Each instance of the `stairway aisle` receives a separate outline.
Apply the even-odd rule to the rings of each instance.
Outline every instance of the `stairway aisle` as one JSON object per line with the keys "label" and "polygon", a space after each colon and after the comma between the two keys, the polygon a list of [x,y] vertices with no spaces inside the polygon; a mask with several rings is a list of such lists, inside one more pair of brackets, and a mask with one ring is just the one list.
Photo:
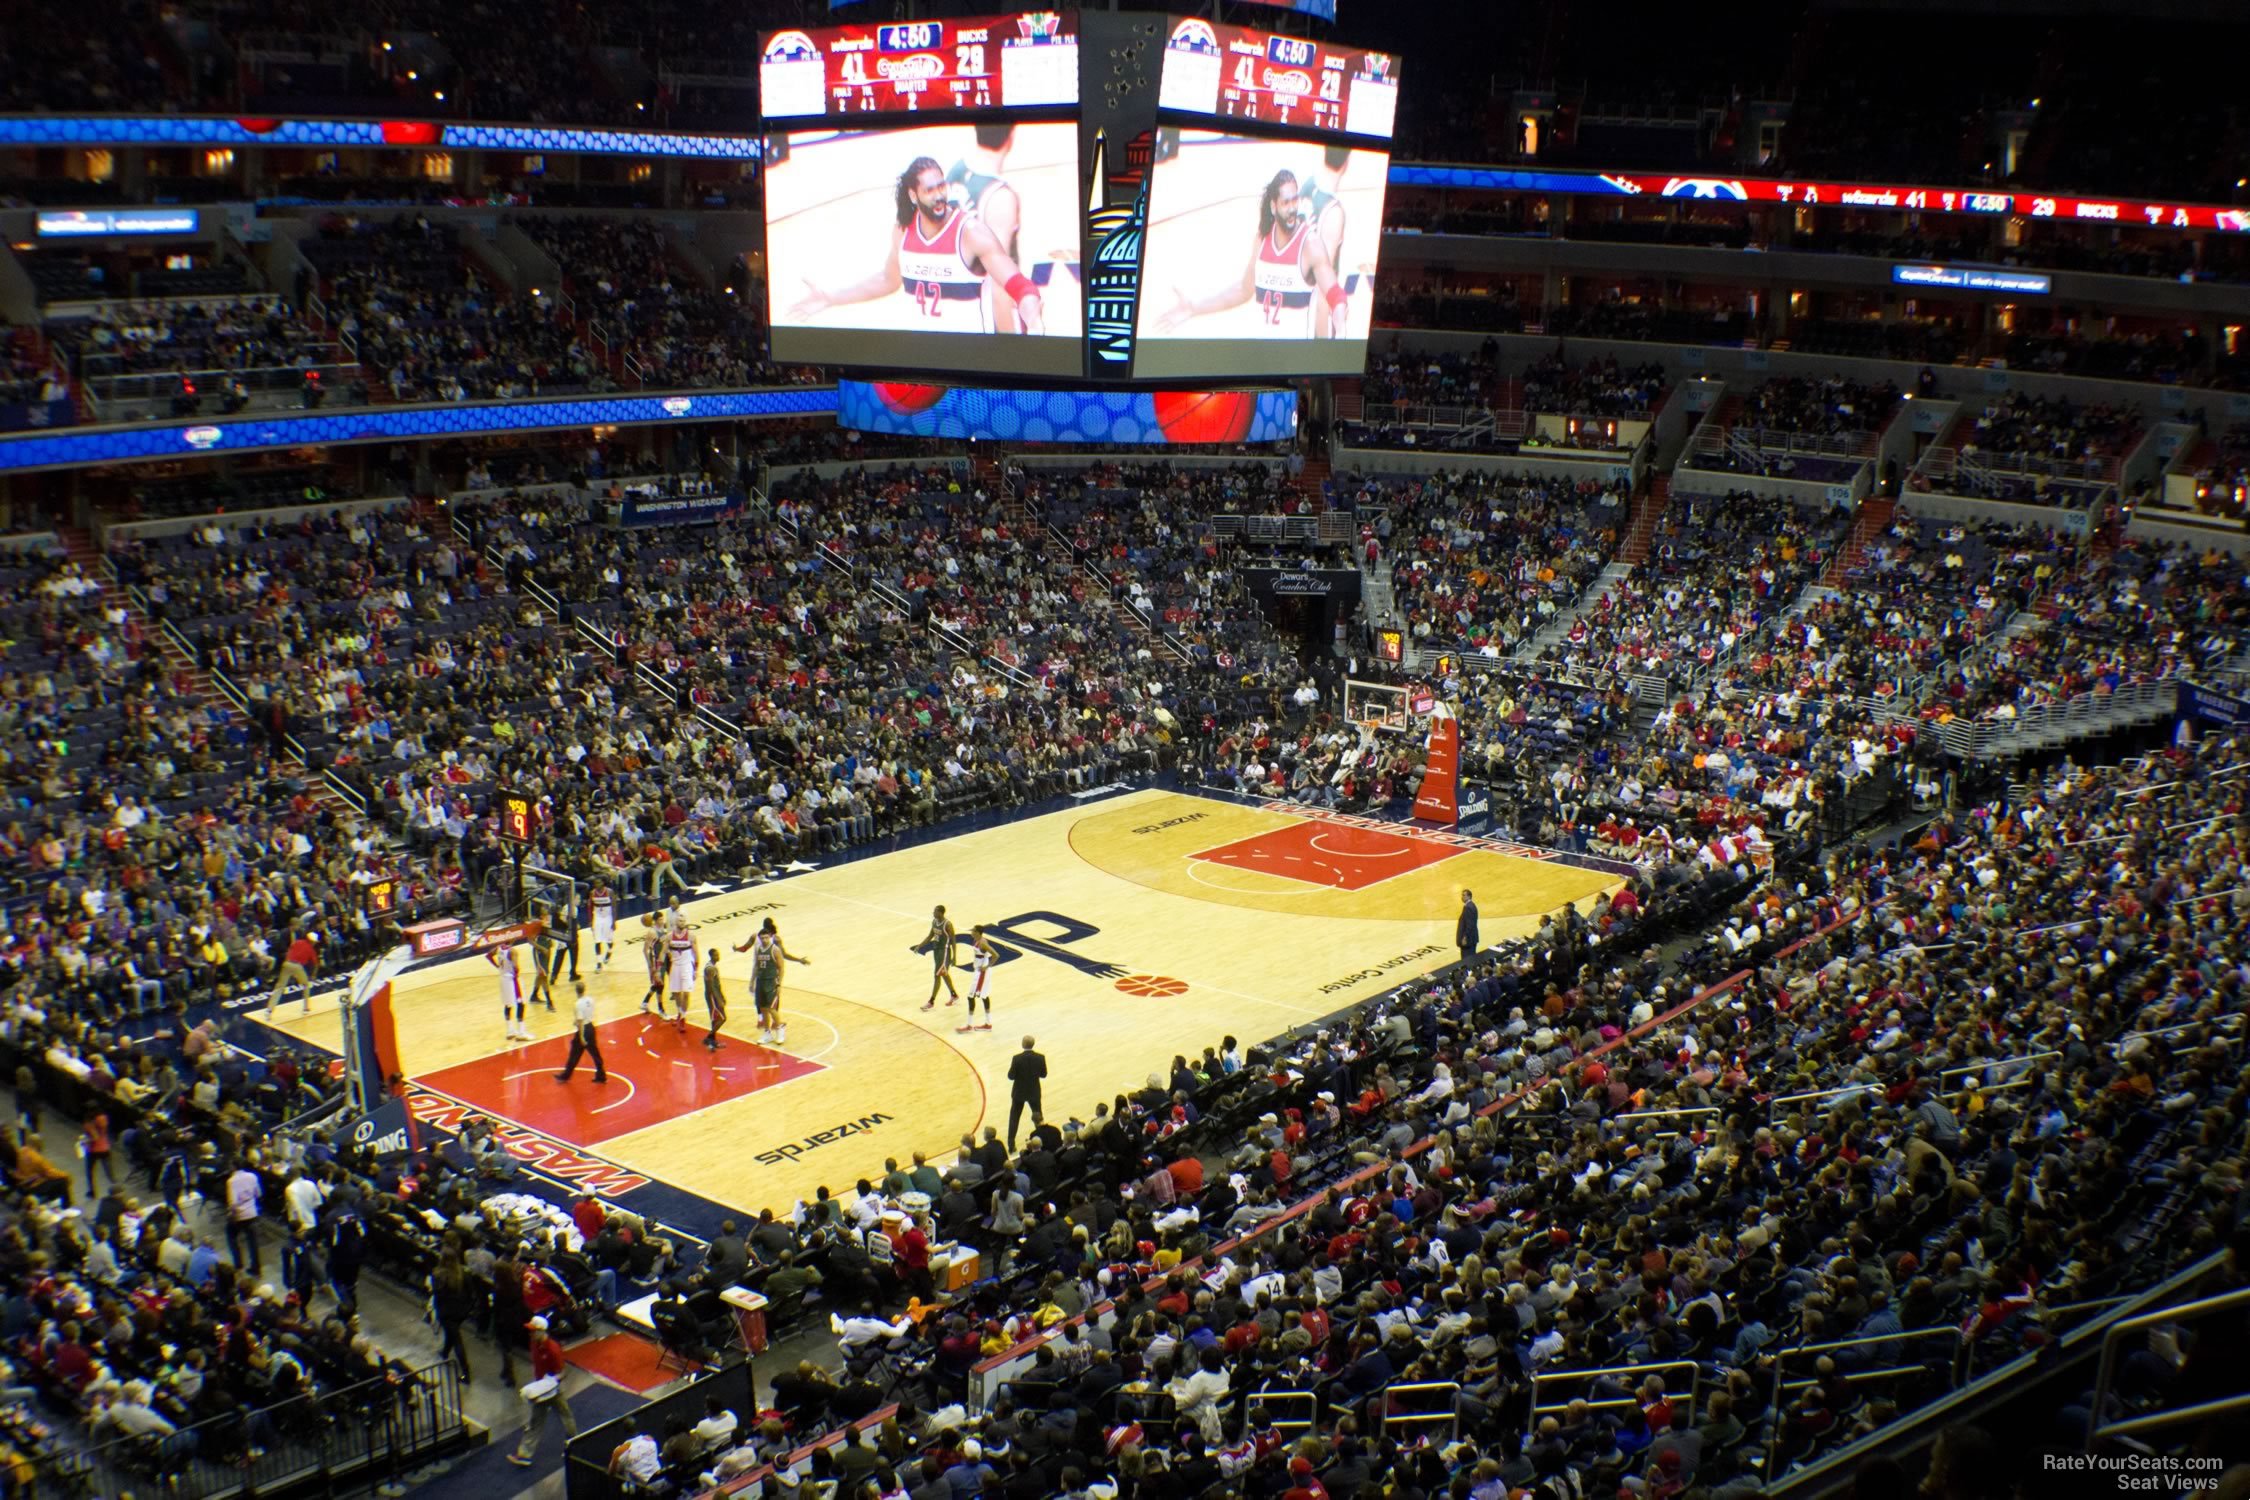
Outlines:
{"label": "stairway aisle", "polygon": [[[107,602],[124,612],[127,629],[142,642],[143,654],[153,651],[163,661],[167,675],[188,697],[216,708],[228,720],[245,720],[243,712],[173,635],[150,618],[119,580],[103,551],[90,532],[78,527],[58,524],[53,528],[66,553],[87,576],[103,581]],[[328,784],[325,776],[291,758],[283,762],[305,779],[313,802],[332,813],[358,815]]]}
{"label": "stairway aisle", "polygon": [[1859,567],[1868,548],[1890,524],[1896,510],[1896,502],[1887,497],[1869,496],[1861,502],[1845,540],[1822,572],[1820,583],[1840,588],[1851,572]]}

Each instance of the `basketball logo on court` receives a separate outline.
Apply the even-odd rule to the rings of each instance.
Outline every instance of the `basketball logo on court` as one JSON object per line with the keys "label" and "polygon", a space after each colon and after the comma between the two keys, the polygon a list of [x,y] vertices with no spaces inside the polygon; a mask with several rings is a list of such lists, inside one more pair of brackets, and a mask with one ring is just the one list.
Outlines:
{"label": "basketball logo on court", "polygon": [[1185,981],[1172,977],[1140,974],[1127,976],[1115,981],[1115,988],[1125,994],[1142,997],[1172,997],[1185,993],[1190,987]]}

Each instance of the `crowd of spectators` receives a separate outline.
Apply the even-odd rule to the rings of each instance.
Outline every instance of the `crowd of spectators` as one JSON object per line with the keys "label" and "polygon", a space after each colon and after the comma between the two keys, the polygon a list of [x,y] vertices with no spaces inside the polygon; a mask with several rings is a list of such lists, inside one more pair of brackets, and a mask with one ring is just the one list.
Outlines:
{"label": "crowd of spectators", "polygon": [[43,407],[68,395],[67,384],[57,379],[52,360],[42,357],[34,340],[26,336],[29,331],[15,329],[0,319],[0,412],[0,422],[15,423],[19,413],[5,409]]}
{"label": "crowd of spectators", "polygon": [[1363,398],[1370,403],[1467,408],[1490,407],[1497,393],[1497,367],[1490,349],[1472,357],[1455,353],[1421,354],[1401,350],[1395,337],[1388,352],[1371,352],[1361,383]]}
{"label": "crowd of spectators", "polygon": [[1628,513],[1623,490],[1597,481],[1502,475],[1476,470],[1403,479],[1342,479],[1338,491],[1353,496],[1355,507],[1388,509],[1392,593],[1411,637],[1429,650],[1460,648],[1492,655],[1506,654],[1569,608],[1613,554]]}
{"label": "crowd of spectators", "polygon": [[618,333],[646,385],[668,387],[769,383],[784,377],[764,356],[764,338],[748,309],[762,305],[763,295],[754,287],[746,303],[727,290],[711,291],[695,286],[675,260],[669,229],[659,223],[630,218],[530,216],[515,221],[565,271],[567,291],[577,299],[581,314]]}
{"label": "crowd of spectators", "polygon": [[1788,501],[1738,494],[1677,496],[1666,509],[1645,566],[1606,587],[1574,621],[1565,639],[1550,647],[1547,659],[1578,672],[1696,674],[1734,651],[1743,640],[1774,620],[1817,576],[1849,522],[1843,512],[1816,513]]}
{"label": "crowd of spectators", "polygon": [[2126,455],[2141,429],[2142,419],[2137,409],[2105,403],[2078,402],[2066,397],[2044,397],[2010,392],[1987,402],[1976,412],[1958,444],[1962,455],[2021,456],[2086,467],[2090,474]]}
{"label": "crowd of spectators", "polygon": [[2241,560],[2226,553],[2177,544],[2131,541],[2106,555],[2090,557],[2075,571],[2050,578],[2033,604],[2041,624],[1944,674],[1924,712],[1928,716],[2002,719],[2088,695],[2112,694],[2127,685],[2228,667],[2250,648],[2250,579]]}
{"label": "crowd of spectators", "polygon": [[165,302],[108,304],[87,319],[49,325],[49,334],[74,350],[79,372],[90,375],[182,370],[237,370],[262,367],[304,367],[333,358],[329,341],[302,323],[284,300],[271,296],[214,304]]}
{"label": "crowd of spectators", "polygon": [[1668,373],[1659,362],[1625,367],[1613,358],[1599,358],[1572,365],[1560,350],[1531,364],[1522,374],[1522,409],[1527,412],[1610,417],[1647,417],[1653,410],[1670,384]]}
{"label": "crowd of spectators", "polygon": [[472,270],[453,228],[417,214],[370,222],[339,215],[323,222],[319,238],[303,241],[303,254],[323,275],[322,297],[333,330],[396,400],[444,400],[605,391],[617,387],[583,339],[560,299],[511,296]]}
{"label": "crowd of spectators", "polygon": [[1855,436],[1879,429],[1903,397],[1898,387],[1892,382],[1868,383],[1842,377],[1798,377],[1770,379],[1744,395],[1739,421],[1750,428],[1787,433],[1826,436]]}

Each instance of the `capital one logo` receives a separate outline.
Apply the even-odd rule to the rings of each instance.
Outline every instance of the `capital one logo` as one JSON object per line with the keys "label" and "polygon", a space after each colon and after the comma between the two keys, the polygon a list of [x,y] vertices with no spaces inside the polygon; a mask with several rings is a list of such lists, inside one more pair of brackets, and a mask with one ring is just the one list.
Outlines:
{"label": "capital one logo", "polygon": [[186,429],[182,434],[182,440],[189,446],[199,451],[208,450],[219,443],[223,435],[222,430],[215,426],[199,426]]}
{"label": "capital one logo", "polygon": [[669,416],[678,417],[684,415],[691,410],[693,403],[692,398],[681,396],[673,396],[665,399],[662,403],[662,408]]}

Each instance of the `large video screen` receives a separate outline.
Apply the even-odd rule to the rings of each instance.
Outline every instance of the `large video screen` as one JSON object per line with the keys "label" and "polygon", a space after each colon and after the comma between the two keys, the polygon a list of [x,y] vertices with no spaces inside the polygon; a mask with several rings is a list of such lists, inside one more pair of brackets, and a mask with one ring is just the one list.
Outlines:
{"label": "large video screen", "polygon": [[832,116],[884,111],[930,112],[1070,106],[1078,102],[1077,18],[1075,12],[1051,10],[947,20],[900,21],[769,33],[762,42],[760,68],[761,110],[767,119]]}
{"label": "large video screen", "polygon": [[1219,132],[1166,127],[1157,132],[1132,368],[1136,378],[1248,375],[1350,375],[1362,370],[1371,321],[1388,160],[1382,151],[1302,140],[1240,137]]}
{"label": "large video screen", "polygon": [[1078,273],[1080,226],[1076,125],[1057,122],[986,122],[867,131],[801,131],[769,140],[765,187],[768,288],[774,357],[781,361],[1067,375],[1082,370],[1083,303]]}
{"label": "large video screen", "polygon": [[974,387],[906,382],[841,379],[837,385],[839,427],[913,436],[1019,443],[1177,444],[1285,441],[1296,434],[1297,398],[1293,390],[1100,391]]}
{"label": "large video screen", "polygon": [[1192,18],[1173,18],[1160,72],[1159,105],[1164,110],[1230,117],[1309,129],[1330,130],[1389,139],[1393,134],[1398,95],[1399,62],[1394,55]]}

